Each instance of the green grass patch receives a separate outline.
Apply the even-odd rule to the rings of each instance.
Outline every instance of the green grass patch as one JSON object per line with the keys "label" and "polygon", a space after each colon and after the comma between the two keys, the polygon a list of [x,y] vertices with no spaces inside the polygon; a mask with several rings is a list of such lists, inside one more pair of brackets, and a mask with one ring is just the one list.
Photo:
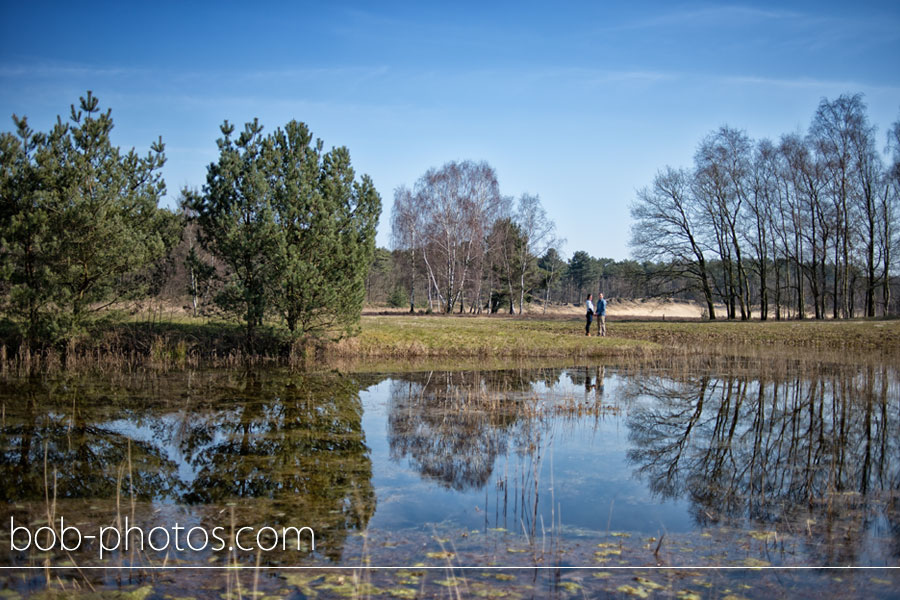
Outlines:
{"label": "green grass patch", "polygon": [[72,348],[25,349],[10,335],[0,335],[0,362],[38,370],[66,367],[132,368],[138,366],[228,366],[257,362],[273,362],[306,367],[372,364],[403,371],[418,364],[443,365],[457,364],[487,368],[510,364],[509,360],[552,362],[609,358],[655,358],[673,355],[785,355],[803,358],[813,351],[823,356],[830,352],[837,361],[900,356],[900,320],[727,322],[608,321],[608,337],[585,337],[582,319],[487,316],[439,316],[379,315],[362,317],[359,336],[334,341],[326,338],[292,341],[284,328],[268,325],[259,329],[249,345],[241,324],[190,319],[110,322],[100,324]]}
{"label": "green grass patch", "polygon": [[795,353],[796,349],[839,352],[858,358],[863,356],[900,355],[900,320],[722,322],[608,321],[608,337],[585,337],[582,320],[493,317],[437,316],[367,316],[362,319],[362,332],[358,337],[347,339],[327,348],[327,355],[350,358],[483,358],[585,358],[660,355],[668,352],[687,353]]}
{"label": "green grass patch", "polygon": [[798,348],[872,354],[900,354],[900,320],[852,320],[848,321],[735,321],[671,322],[651,321],[613,322],[609,328],[613,335],[655,342],[667,346],[701,350],[724,346],[764,349],[769,348]]}
{"label": "green grass patch", "polygon": [[648,340],[607,337],[586,337],[582,325],[571,321],[504,318],[500,317],[408,316],[367,316],[362,319],[360,336],[343,340],[325,349],[328,356],[364,358],[403,357],[413,358],[426,357],[528,358],[533,357],[593,357],[646,355],[663,349],[660,345]]}

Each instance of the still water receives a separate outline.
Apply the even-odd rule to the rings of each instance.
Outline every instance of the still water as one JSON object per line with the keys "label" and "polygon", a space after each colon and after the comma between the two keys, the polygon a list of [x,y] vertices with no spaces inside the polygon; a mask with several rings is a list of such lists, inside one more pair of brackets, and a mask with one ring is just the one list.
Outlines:
{"label": "still water", "polygon": [[[887,598],[898,593],[900,557],[900,373],[894,364],[851,365],[809,361],[718,360],[653,363],[528,367],[497,371],[422,371],[402,373],[298,373],[285,370],[161,372],[92,376],[4,377],[1,382],[0,489],[5,500],[0,540],[4,596],[103,592],[145,598],[190,594],[197,597],[251,597],[254,589],[273,597],[579,597],[608,593],[683,597],[862,594]],[[220,567],[247,566],[241,571],[154,570],[149,567]],[[296,566],[349,567],[346,571],[289,570]],[[64,526],[66,543],[47,548]],[[352,570],[363,565],[396,569]]]}

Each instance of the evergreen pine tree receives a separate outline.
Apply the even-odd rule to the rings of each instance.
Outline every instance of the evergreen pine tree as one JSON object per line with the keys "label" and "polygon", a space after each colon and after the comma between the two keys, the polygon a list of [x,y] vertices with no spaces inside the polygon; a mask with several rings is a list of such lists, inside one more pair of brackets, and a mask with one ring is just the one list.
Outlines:
{"label": "evergreen pine tree", "polygon": [[133,149],[124,154],[109,140],[113,125],[110,109],[101,113],[98,100],[89,90],[76,109],[73,104],[68,124],[59,118],[49,133],[32,133],[25,119],[14,118],[18,134],[2,133],[0,145],[2,212],[2,274],[9,286],[3,310],[21,325],[25,339],[37,343],[73,340],[90,322],[93,316],[111,303],[141,294],[141,272],[161,257],[177,238],[174,215],[156,206],[166,187],[159,171],[165,162],[164,146],[159,139],[144,158]]}

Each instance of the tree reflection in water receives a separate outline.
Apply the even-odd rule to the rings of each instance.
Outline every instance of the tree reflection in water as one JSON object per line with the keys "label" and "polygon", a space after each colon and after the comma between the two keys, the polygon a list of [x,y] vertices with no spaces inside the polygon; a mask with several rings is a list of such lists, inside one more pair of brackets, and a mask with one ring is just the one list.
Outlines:
{"label": "tree reflection in water", "polygon": [[[548,390],[554,390],[562,371],[558,369],[530,369],[505,371],[433,372],[395,375],[391,381],[388,423],[388,433],[391,459],[396,461],[406,458],[412,468],[423,477],[445,488],[460,492],[484,489],[484,498],[479,509],[483,511],[484,527],[523,531],[533,540],[538,533],[554,534],[557,528],[547,481],[542,482],[543,460],[549,447],[553,445],[552,419],[540,409],[547,402],[555,402]],[[495,463],[502,458],[502,470],[495,474]],[[542,510],[546,503],[546,520]]]}
{"label": "tree reflection in water", "polygon": [[401,375],[391,381],[389,423],[390,452],[393,460],[408,458],[413,468],[421,474],[445,487],[459,491],[481,488],[489,482],[497,457],[506,454],[508,439],[522,436],[515,428],[522,425],[522,403],[528,402],[533,382],[546,379],[547,374],[539,370],[528,371],[458,372],[430,372]]}
{"label": "tree reflection in water", "polygon": [[898,528],[896,491],[900,490],[900,413],[897,370],[887,366],[852,368],[832,366],[779,372],[764,368],[726,376],[707,370],[682,376],[636,375],[630,379],[624,394],[631,407],[627,421],[633,446],[628,455],[654,492],[664,497],[688,497],[698,525],[743,519],[780,524],[786,529],[804,527],[825,541],[812,552],[821,552],[821,564],[859,564],[866,534],[888,522],[897,557]]}
{"label": "tree reflection in water", "polygon": [[351,377],[302,375],[268,377],[264,374],[248,374],[219,396],[218,404],[229,409],[209,412],[189,423],[187,431],[180,436],[179,445],[196,474],[182,496],[184,501],[195,504],[221,504],[234,498],[272,500],[265,524],[272,526],[313,526],[317,536],[317,548],[333,560],[339,560],[347,530],[364,530],[375,509],[375,494],[371,483],[372,465],[362,426],[361,384]]}
{"label": "tree reflection in water", "polygon": [[5,381],[1,390],[5,417],[0,453],[3,494],[8,501],[42,503],[46,496],[43,470],[45,449],[48,469],[58,471],[57,496],[61,499],[114,499],[118,496],[139,499],[197,505],[196,515],[206,527],[229,526],[227,513],[206,509],[234,503],[239,525],[312,527],[316,533],[316,550],[338,562],[348,530],[364,530],[375,508],[371,459],[362,428],[362,406],[359,394],[364,385],[350,376],[218,372],[128,379],[104,386],[87,377],[59,382]]}
{"label": "tree reflection in water", "polygon": [[123,466],[130,461],[133,478],[128,484],[138,499],[147,500],[169,497],[178,490],[177,465],[154,443],[134,439],[116,423],[118,418],[131,418],[140,410],[127,390],[119,387],[66,379],[43,381],[33,378],[17,382],[3,381],[0,385],[0,396],[4,401],[4,417],[3,434],[0,438],[0,489],[6,502],[44,500],[48,493],[62,499],[115,497],[118,483],[126,476]]}
{"label": "tree reflection in water", "polygon": [[[425,479],[457,493],[484,489],[485,526],[527,531],[531,537],[554,525],[550,472],[542,462],[555,443],[573,431],[589,431],[584,414],[616,420],[625,411],[628,430],[628,457],[653,494],[665,498],[686,498],[696,525],[775,523],[777,531],[805,535],[814,564],[865,564],[884,560],[871,552],[889,552],[900,558],[900,387],[897,369],[891,366],[795,366],[762,362],[686,365],[681,375],[654,365],[630,365],[628,370],[593,366],[564,369],[404,373],[390,378],[387,432],[391,460],[404,460]],[[57,469],[57,498],[98,506],[92,517],[109,524],[117,496],[144,502],[148,516],[163,504],[176,504],[200,525],[227,527],[232,505],[237,526],[311,526],[316,532],[317,550],[330,561],[341,562],[348,532],[365,530],[375,510],[371,455],[362,426],[362,391],[381,377],[260,371],[253,373],[226,371],[139,374],[117,377],[58,377],[39,380],[0,378],[4,420],[0,445],[0,486],[9,511],[36,520],[45,518],[44,456],[50,473]],[[587,462],[578,476],[587,480],[605,467]],[[890,549],[883,544],[867,544],[868,535],[889,538]],[[576,489],[572,501],[591,502]],[[579,413],[583,406],[594,406],[599,412]],[[612,443],[606,451],[624,453]]]}

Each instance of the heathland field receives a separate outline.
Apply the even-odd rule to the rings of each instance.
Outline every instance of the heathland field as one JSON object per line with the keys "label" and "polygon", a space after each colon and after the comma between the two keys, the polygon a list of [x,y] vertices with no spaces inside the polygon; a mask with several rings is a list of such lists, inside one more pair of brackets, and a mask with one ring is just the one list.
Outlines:
{"label": "heathland field", "polygon": [[383,361],[419,359],[460,360],[550,359],[629,358],[710,354],[795,355],[797,350],[835,353],[847,360],[900,355],[900,320],[805,321],[746,321],[653,320],[613,316],[608,321],[608,337],[597,337],[595,321],[590,338],[584,335],[584,317],[569,314],[512,316],[409,315],[393,313],[362,316],[356,336],[333,337],[325,336],[292,342],[284,329],[274,324],[259,328],[250,341],[240,323],[163,315],[151,320],[140,319],[97,326],[66,349],[24,347],[12,336],[5,335],[0,350],[0,362],[34,368],[87,365],[107,367],[159,364],[174,366],[187,364],[232,365],[251,360],[328,365],[336,361]]}
{"label": "heathland field", "polygon": [[730,322],[609,320],[607,338],[596,337],[596,322],[592,329],[592,337],[585,337],[583,320],[497,317],[410,316],[366,316],[362,318],[360,336],[343,340],[329,347],[329,352],[348,357],[503,357],[594,357],[673,352],[703,353],[726,348],[758,351],[768,349],[788,350],[794,348],[848,351],[855,355],[900,353],[900,321],[768,321]]}

